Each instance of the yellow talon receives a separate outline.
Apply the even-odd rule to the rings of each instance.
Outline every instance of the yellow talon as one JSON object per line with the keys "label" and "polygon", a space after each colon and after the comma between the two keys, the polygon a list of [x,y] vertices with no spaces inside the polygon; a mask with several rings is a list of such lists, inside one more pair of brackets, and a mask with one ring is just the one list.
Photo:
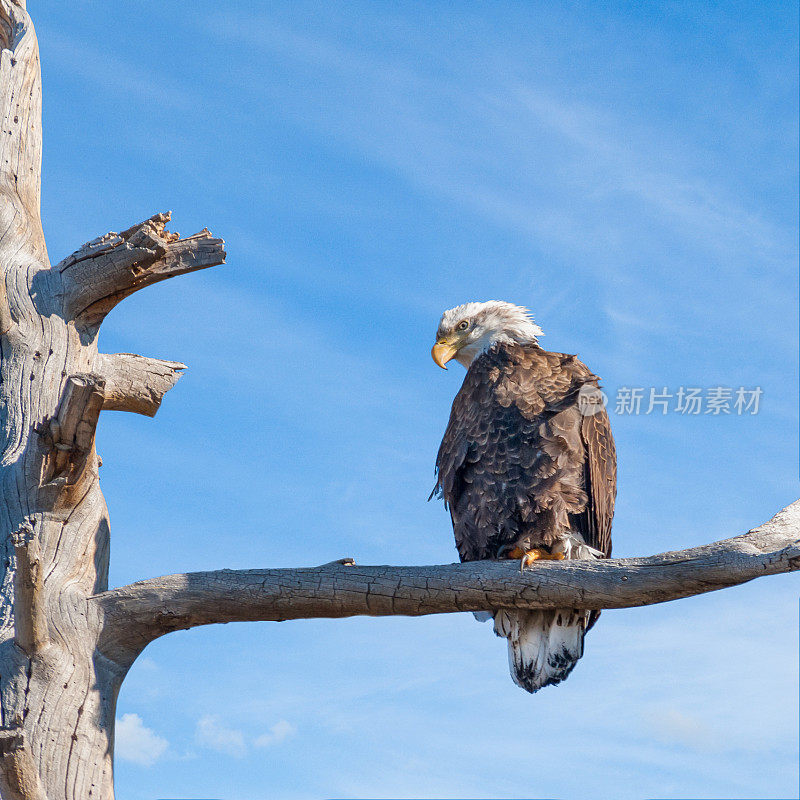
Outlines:
{"label": "yellow talon", "polygon": [[533,548],[526,551],[522,551],[518,548],[514,548],[510,554],[513,558],[521,557],[520,571],[522,571],[536,560],[564,560],[564,552],[551,553],[542,548]]}

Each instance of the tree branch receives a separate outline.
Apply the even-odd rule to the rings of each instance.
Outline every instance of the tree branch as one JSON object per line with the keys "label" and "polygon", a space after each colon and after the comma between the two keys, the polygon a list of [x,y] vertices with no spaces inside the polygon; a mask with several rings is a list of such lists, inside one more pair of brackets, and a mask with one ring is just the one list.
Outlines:
{"label": "tree branch", "polygon": [[149,358],[133,354],[122,353],[113,355],[99,354],[95,362],[95,371],[105,379],[103,410],[118,410],[138,413],[151,417],[155,416],[166,392],[174,386],[181,376],[181,371],[187,367],[179,362]]}
{"label": "tree branch", "polygon": [[85,327],[96,327],[116,304],[137,290],[169,278],[224,263],[225,255],[223,240],[214,238],[207,229],[182,240],[178,234],[167,231],[165,226],[170,219],[170,212],[158,214],[121,233],[112,232],[89,242],[57,265],[64,282],[65,314]]}
{"label": "tree branch", "polygon": [[741,584],[760,576],[800,570],[800,499],[758,528],[743,535],[704,546],[642,558],[537,563],[534,567],[521,573],[517,561],[488,561],[436,566],[362,566],[333,562],[317,568],[233,570],[181,574],[146,580],[93,596],[92,601],[100,606],[105,615],[104,647],[137,652],[148,642],[170,631],[215,623],[354,616],[415,615],[508,608],[557,608],[614,609],[654,604]]}

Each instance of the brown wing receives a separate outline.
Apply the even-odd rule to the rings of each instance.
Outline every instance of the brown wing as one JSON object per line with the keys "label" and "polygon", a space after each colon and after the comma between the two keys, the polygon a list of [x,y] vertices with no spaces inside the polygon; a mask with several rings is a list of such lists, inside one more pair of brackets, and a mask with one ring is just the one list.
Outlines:
{"label": "brown wing", "polygon": [[560,530],[588,527],[586,454],[577,402],[579,387],[598,380],[575,356],[547,352],[536,346],[495,346],[472,363],[462,387],[454,401],[449,423],[437,457],[438,490],[451,510],[456,541],[462,561],[499,557],[504,547],[538,543],[551,544]]}
{"label": "brown wing", "polygon": [[586,460],[585,479],[588,501],[585,516],[584,537],[589,545],[604,553],[605,557],[610,557],[612,548],[611,531],[614,512],[616,492],[616,451],[608,416],[604,408],[595,413],[583,417],[581,432],[586,451]]}
{"label": "brown wing", "polygon": [[[453,403],[448,425],[438,452],[436,461],[437,483],[431,496],[441,494],[451,514],[457,547],[462,560],[477,560],[495,557],[498,546],[497,539],[512,539],[516,523],[508,494],[497,479],[498,474],[511,470],[517,479],[522,464],[513,465],[508,462],[509,444],[513,452],[517,450],[514,440],[524,433],[518,409],[500,405],[494,396],[494,384],[498,376],[495,363],[481,356],[469,369],[462,386]],[[532,428],[527,434],[535,434]]]}

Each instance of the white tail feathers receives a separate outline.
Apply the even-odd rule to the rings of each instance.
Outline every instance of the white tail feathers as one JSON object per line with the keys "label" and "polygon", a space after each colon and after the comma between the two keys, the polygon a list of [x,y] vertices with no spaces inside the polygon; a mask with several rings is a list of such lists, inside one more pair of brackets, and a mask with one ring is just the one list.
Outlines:
{"label": "white tail feathers", "polygon": [[559,552],[563,553],[565,559],[580,559],[603,558],[604,554],[600,551],[587,545],[583,539],[579,534],[570,533],[557,540],[551,548],[554,553]]}
{"label": "white tail feathers", "polygon": [[497,635],[508,639],[509,666],[512,678],[517,685],[532,693],[545,686],[558,684],[567,677],[583,654],[583,640],[589,612],[572,609],[537,611],[513,610],[501,610],[495,613],[494,631]]}
{"label": "white tail feathers", "polygon": [[[508,639],[509,665],[512,679],[518,686],[532,693],[546,686],[558,684],[567,677],[583,654],[584,635],[592,612],[586,610],[568,609],[551,610],[499,610],[494,613],[494,630],[497,636]],[[562,553],[565,559],[593,559],[605,557],[602,552],[587,545],[580,534],[569,530],[551,546],[552,553]],[[486,612],[473,612],[479,621],[484,621]]]}

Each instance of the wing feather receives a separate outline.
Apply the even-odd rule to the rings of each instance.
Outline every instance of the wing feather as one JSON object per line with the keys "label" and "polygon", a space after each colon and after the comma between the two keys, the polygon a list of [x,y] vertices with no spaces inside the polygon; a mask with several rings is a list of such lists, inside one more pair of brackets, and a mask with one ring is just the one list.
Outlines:
{"label": "wing feather", "polygon": [[586,467],[588,503],[586,508],[588,537],[587,544],[603,552],[606,557],[610,557],[612,548],[611,531],[615,505],[616,491],[616,452],[607,412],[603,408],[596,413],[583,417],[581,432],[586,451]]}
{"label": "wing feather", "polygon": [[561,531],[572,529],[581,533],[587,544],[609,555],[614,498],[615,455],[606,410],[587,418],[579,414],[578,393],[584,385],[596,386],[598,378],[574,356],[545,351],[535,346],[495,346],[473,362],[454,401],[448,425],[437,456],[437,483],[432,494],[441,494],[450,510],[458,549],[463,561],[498,557],[504,547],[527,546],[531,542],[552,543]]}

